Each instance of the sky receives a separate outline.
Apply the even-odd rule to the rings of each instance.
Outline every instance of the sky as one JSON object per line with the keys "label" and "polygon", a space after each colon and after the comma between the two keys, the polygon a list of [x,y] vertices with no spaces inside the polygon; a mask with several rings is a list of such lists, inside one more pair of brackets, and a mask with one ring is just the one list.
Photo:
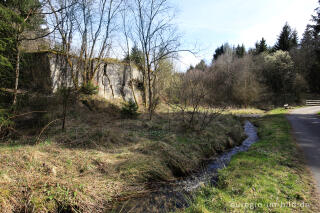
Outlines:
{"label": "sky", "polygon": [[184,71],[191,65],[197,64],[201,59],[205,59],[209,64],[216,48],[227,42],[232,45],[244,44],[247,49],[254,46],[255,42],[259,40],[263,37],[267,40],[268,45],[273,46],[284,24],[288,22],[291,27],[297,30],[300,38],[301,38],[307,24],[310,23],[311,15],[314,14],[314,10],[318,7],[318,0],[178,0],[175,6],[177,9],[176,21],[180,32],[182,36],[182,42],[184,46],[191,49],[195,48],[197,52],[196,56],[186,52],[180,53],[180,59],[176,68],[180,71]]}

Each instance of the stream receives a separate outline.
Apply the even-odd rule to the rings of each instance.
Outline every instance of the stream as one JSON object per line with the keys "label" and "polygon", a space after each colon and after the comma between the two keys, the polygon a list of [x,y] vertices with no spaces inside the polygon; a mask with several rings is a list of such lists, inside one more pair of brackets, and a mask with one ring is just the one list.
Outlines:
{"label": "stream", "polygon": [[237,146],[220,155],[213,160],[208,162],[208,164],[198,172],[188,177],[178,181],[161,185],[154,188],[158,190],[151,190],[151,192],[140,197],[131,199],[127,202],[123,203],[121,207],[118,207],[116,212],[145,212],[143,213],[152,212],[170,212],[187,207],[192,200],[192,193],[196,191],[200,187],[209,184],[215,185],[218,178],[218,170],[227,166],[234,155],[238,153],[247,151],[251,145],[258,141],[257,131],[254,125],[247,120],[244,125],[244,130],[248,138],[239,146]]}

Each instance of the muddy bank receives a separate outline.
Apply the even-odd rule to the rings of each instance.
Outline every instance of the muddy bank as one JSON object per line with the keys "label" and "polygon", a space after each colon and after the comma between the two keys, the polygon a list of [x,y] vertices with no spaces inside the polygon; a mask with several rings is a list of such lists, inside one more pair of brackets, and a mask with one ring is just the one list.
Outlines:
{"label": "muddy bank", "polygon": [[233,156],[237,153],[247,151],[254,142],[258,141],[258,138],[256,129],[250,121],[246,121],[244,127],[247,138],[242,144],[231,149],[212,160],[207,162],[205,166],[196,173],[190,176],[178,181],[170,183],[162,184],[150,187],[148,192],[137,197],[123,202],[112,211],[117,212],[168,212],[187,207],[192,199],[192,192],[193,192],[200,187],[206,184],[216,184],[218,170],[227,166]]}

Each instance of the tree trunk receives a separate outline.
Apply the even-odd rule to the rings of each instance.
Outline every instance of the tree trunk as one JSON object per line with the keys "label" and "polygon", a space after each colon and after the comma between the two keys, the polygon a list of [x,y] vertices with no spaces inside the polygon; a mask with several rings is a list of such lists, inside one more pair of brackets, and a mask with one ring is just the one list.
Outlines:
{"label": "tree trunk", "polygon": [[62,131],[65,131],[66,127],[65,128],[66,121],[66,117],[68,108],[68,104],[70,93],[70,88],[64,87],[63,96],[63,106],[62,121]]}
{"label": "tree trunk", "polygon": [[153,110],[153,99],[152,94],[151,79],[151,69],[149,65],[148,68],[148,88],[149,92],[148,90],[149,94],[149,119],[152,120]]}
{"label": "tree trunk", "polygon": [[143,80],[142,79],[143,83],[142,81],[143,85],[143,99],[145,111],[147,108],[147,89],[146,78],[146,74],[144,69]]}
{"label": "tree trunk", "polygon": [[14,107],[17,103],[17,98],[19,82],[20,68],[20,51],[18,42],[17,41],[16,48],[17,50],[16,61],[15,78],[14,97],[13,95],[13,105]]}
{"label": "tree trunk", "polygon": [[68,97],[67,99],[66,94],[64,94],[63,101],[63,107],[62,122],[62,131],[65,131],[66,113],[67,115],[67,105],[68,99],[67,101]]}

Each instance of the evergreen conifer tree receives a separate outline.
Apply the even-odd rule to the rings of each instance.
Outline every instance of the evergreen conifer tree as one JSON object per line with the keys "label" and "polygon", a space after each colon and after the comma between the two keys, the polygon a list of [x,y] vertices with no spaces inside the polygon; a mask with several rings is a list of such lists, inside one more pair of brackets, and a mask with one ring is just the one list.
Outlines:
{"label": "evergreen conifer tree", "polygon": [[263,38],[262,38],[259,44],[258,54],[259,53],[266,52],[268,49],[266,42],[267,41]]}
{"label": "evergreen conifer tree", "polygon": [[219,56],[220,56],[224,54],[224,51],[225,49],[223,44],[222,46],[217,48],[215,51],[213,58],[213,60],[217,60]]}
{"label": "evergreen conifer tree", "polygon": [[244,45],[242,43],[241,47],[240,45],[237,46],[235,50],[237,57],[241,58],[244,57],[245,53],[246,55],[246,50]]}
{"label": "evergreen conifer tree", "polygon": [[316,10],[316,15],[312,16],[312,19],[314,23],[312,26],[313,30],[314,30],[315,36],[320,36],[319,34],[320,34],[320,0],[319,1],[319,7],[317,8],[316,8],[315,12]]}
{"label": "evergreen conifer tree", "polygon": [[[46,30],[41,29],[41,26],[44,22],[44,18],[42,14],[42,3],[38,0],[11,0],[9,1],[1,1],[0,4],[1,22],[0,31],[2,39],[2,48],[3,46],[7,47],[12,45],[11,53],[14,58],[12,62],[15,71],[14,84],[13,105],[16,105],[17,99],[17,92],[19,84],[20,69],[21,47],[24,41],[31,40],[35,40],[38,38],[45,36]],[[33,32],[31,37],[28,33]]]}
{"label": "evergreen conifer tree", "polygon": [[292,29],[287,22],[282,29],[274,48],[276,50],[289,51],[293,48],[297,47],[298,45],[298,38],[297,31]]}

